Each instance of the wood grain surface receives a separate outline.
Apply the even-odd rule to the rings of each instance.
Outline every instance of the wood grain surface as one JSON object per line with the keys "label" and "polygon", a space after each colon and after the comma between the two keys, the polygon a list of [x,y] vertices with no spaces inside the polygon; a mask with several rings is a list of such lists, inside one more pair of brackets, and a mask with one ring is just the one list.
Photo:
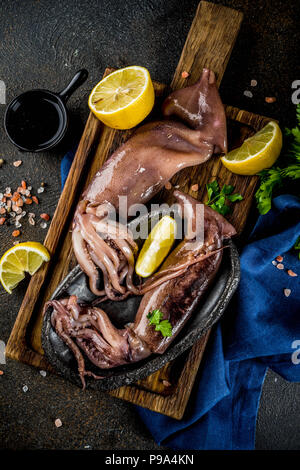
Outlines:
{"label": "wood grain surface", "polygon": [[[76,264],[72,251],[70,230],[74,208],[83,189],[108,157],[133,131],[117,131],[102,125],[94,116],[90,114],[68,177],[45,241],[45,245],[51,253],[51,261],[43,266],[31,279],[6,348],[7,356],[44,369],[50,368],[42,354],[41,339],[42,306],[65,276]],[[242,14],[232,9],[206,2],[200,2],[170,87],[175,89],[195,83],[200,76],[203,67],[209,67],[215,71],[218,83],[220,83],[241,25]],[[193,347],[185,357],[168,364],[159,371],[134,385],[124,387],[110,392],[113,396],[121,398],[179,419],[183,416],[205,348],[210,333],[206,333]],[[244,227],[251,204],[256,183],[256,177],[243,177],[234,175],[224,168],[218,158],[214,157],[203,165],[183,170],[173,178],[172,183],[184,191],[205,202],[205,183],[217,178],[220,184],[232,184],[244,197],[243,201],[235,205],[229,219],[240,233]],[[268,122],[267,118],[227,106],[226,113],[228,119],[229,145],[237,146],[248,136],[261,128]],[[154,83],[158,104],[169,89],[165,85]],[[160,194],[160,201],[170,201],[170,193],[165,190]],[[189,79],[183,79],[181,75],[184,70],[189,72]],[[197,183],[199,188],[197,192],[192,191],[191,187]],[[158,112],[155,108],[153,116]],[[112,71],[108,68],[106,74]]]}

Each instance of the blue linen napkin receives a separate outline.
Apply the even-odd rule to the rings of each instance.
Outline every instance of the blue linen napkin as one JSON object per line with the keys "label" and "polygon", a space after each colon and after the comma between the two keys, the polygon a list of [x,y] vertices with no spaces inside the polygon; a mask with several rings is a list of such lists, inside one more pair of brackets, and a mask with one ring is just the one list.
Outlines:
{"label": "blue linen napkin", "polygon": [[[287,380],[296,382],[300,381],[300,261],[293,247],[300,233],[300,199],[290,195],[281,195],[274,199],[272,209],[268,214],[259,217],[248,242],[241,253],[241,279],[238,289],[222,319],[213,330],[208,343],[184,417],[179,421],[140,407],[136,407],[138,413],[151,432],[156,442],[174,449],[207,450],[245,450],[254,448],[256,418],[263,380],[268,367]],[[73,157],[70,151],[63,160],[61,168],[62,184],[64,184]],[[284,270],[280,270],[271,263],[279,255],[283,255]],[[290,277],[287,272],[288,268],[297,273],[299,277]],[[292,290],[288,298],[284,294],[284,289]]]}

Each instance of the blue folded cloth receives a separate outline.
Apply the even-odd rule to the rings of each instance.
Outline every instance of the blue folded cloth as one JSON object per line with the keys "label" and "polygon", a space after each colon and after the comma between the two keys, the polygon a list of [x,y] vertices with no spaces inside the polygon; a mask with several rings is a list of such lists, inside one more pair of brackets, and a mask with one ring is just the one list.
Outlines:
{"label": "blue folded cloth", "polygon": [[[204,449],[245,450],[254,448],[256,418],[263,380],[268,366],[287,380],[296,382],[300,381],[300,323],[299,319],[300,279],[300,261],[293,247],[300,233],[300,199],[290,195],[281,195],[274,199],[272,209],[268,214],[259,217],[250,238],[241,255],[241,280],[237,291],[222,319],[213,330],[207,346],[184,418],[179,421],[137,406],[137,411],[152,434],[156,442],[174,449]],[[62,181],[65,181],[72,159],[69,152],[62,162]],[[278,255],[283,256],[284,269],[280,270],[272,263]],[[288,276],[289,269],[298,274],[298,277]],[[284,294],[284,288],[291,291],[288,297]]]}
{"label": "blue folded cloth", "polygon": [[[207,449],[245,450],[254,448],[256,418],[262,384],[268,366],[287,380],[298,382],[300,378],[300,323],[299,318],[300,280],[300,261],[293,247],[300,233],[300,199],[290,195],[283,195],[274,199],[273,208],[267,215],[260,216],[247,244],[241,253],[241,280],[237,291],[224,316],[212,333],[198,375],[184,420],[178,421],[139,407],[138,412],[158,443],[177,449]],[[278,255],[283,256],[284,269],[280,270],[272,263]],[[290,277],[287,272],[288,268],[297,273],[299,277]],[[291,289],[290,297],[285,296],[284,289]]]}

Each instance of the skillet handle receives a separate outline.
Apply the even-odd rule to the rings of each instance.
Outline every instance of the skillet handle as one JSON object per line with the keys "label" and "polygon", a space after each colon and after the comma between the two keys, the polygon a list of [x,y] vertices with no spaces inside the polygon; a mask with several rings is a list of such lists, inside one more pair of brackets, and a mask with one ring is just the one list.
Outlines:
{"label": "skillet handle", "polygon": [[75,75],[65,89],[58,93],[58,95],[64,103],[66,103],[75,90],[85,82],[88,76],[88,72],[86,69],[82,69],[78,71],[77,71]]}

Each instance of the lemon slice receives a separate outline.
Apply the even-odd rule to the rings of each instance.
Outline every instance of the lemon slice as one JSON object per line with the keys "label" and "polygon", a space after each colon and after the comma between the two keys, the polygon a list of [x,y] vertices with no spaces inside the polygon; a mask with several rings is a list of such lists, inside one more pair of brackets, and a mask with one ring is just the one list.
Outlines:
{"label": "lemon slice", "polygon": [[50,256],[46,248],[41,244],[37,242],[26,242],[24,243],[20,243],[7,250],[0,260],[0,280],[5,290],[11,295],[12,291],[25,276],[25,271],[32,275],[38,270],[44,261],[50,261]]}
{"label": "lemon slice", "polygon": [[136,263],[135,270],[138,275],[142,277],[148,277],[157,269],[169,252],[173,244],[175,238],[177,227],[176,221],[169,216],[164,216],[154,227],[146,240],[141,250]]}
{"label": "lemon slice", "polygon": [[91,110],[97,118],[110,127],[118,129],[130,129],[140,123],[150,112],[154,104],[154,90],[150,75],[146,68],[138,66],[131,66],[116,71],[110,74],[98,83],[91,92],[88,103]]}
{"label": "lemon slice", "polygon": [[224,166],[232,172],[242,175],[253,175],[258,173],[265,168],[270,168],[275,162],[279,156],[282,146],[282,133],[277,123],[273,121],[271,121],[261,130],[251,137],[245,140],[241,147],[233,150],[223,157],[221,159]]}

